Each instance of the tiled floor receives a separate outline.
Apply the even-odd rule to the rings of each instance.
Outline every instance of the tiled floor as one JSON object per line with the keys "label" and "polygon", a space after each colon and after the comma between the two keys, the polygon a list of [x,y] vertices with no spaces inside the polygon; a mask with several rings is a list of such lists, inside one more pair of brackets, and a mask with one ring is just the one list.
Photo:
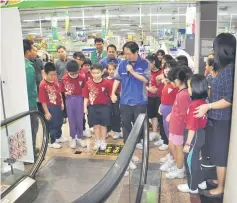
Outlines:
{"label": "tiled floor", "polygon": [[[94,156],[93,153],[92,148],[93,142],[93,138],[89,138],[87,142],[88,144],[89,142],[90,146],[91,147],[83,149],[78,147],[77,149],[73,150],[69,148],[69,143],[64,143],[62,148],[60,149],[54,149],[48,148],[48,150],[44,161],[42,166],[48,162],[53,157],[57,156],[58,157],[69,157],[77,159],[83,159],[81,158],[90,159],[95,159],[114,160],[117,158],[113,156]],[[187,194],[182,193],[178,192],[177,188],[177,184],[186,182],[183,179],[179,180],[167,180],[162,174],[161,183],[161,188],[160,203],[189,203],[190,201],[190,196]],[[152,163],[158,163],[158,160],[166,154],[168,152],[164,152],[160,151],[151,142],[150,147],[150,151],[149,162]],[[63,127],[63,135],[68,138],[70,139],[69,136],[69,127],[66,123]],[[112,143],[116,142],[117,143],[122,143],[122,140],[119,140],[115,141],[110,138],[106,142]],[[135,151],[136,156],[137,156],[141,159],[142,155],[142,151],[138,150]],[[119,194],[121,188],[117,188],[115,192],[113,193],[118,194]],[[75,154],[74,155],[75,151],[82,151],[82,153],[80,154]],[[38,145],[40,148],[40,137],[39,137],[37,146]],[[63,195],[67,196],[67,190]],[[67,171],[64,171],[65,175],[66,175]],[[45,191],[47,194],[47,187]],[[39,134],[40,136],[40,132],[39,130]],[[78,197],[78,194],[77,196],[74,197]],[[73,199],[74,195],[72,198]]]}

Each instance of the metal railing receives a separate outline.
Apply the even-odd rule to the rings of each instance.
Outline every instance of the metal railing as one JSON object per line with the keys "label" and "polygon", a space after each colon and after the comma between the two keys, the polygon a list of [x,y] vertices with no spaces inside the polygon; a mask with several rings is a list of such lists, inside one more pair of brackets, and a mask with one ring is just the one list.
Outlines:
{"label": "metal railing", "polygon": [[41,120],[43,131],[43,136],[42,145],[40,150],[39,155],[36,161],[31,169],[28,174],[19,179],[16,183],[12,185],[5,191],[1,194],[1,198],[2,198],[7,194],[17,185],[24,179],[28,176],[32,178],[34,178],[38,170],[44,159],[45,155],[47,151],[47,148],[49,136],[49,132],[48,127],[46,123],[47,123],[45,119],[40,112],[36,111],[28,111],[16,115],[1,121],[1,127],[6,126],[13,122],[25,117],[29,115],[35,115]]}
{"label": "metal railing", "polygon": [[140,114],[137,119],[127,140],[118,158],[115,162],[111,168],[107,173],[100,181],[97,185],[95,185],[92,189],[72,203],[101,203],[106,201],[112,193],[123,177],[127,169],[133,154],[135,148],[137,143],[140,138],[141,132],[143,136],[143,145],[142,168],[140,176],[140,180],[137,194],[136,199],[136,203],[140,203],[142,198],[143,188],[146,183],[147,179],[148,161],[149,155],[149,151],[148,128],[148,120],[146,114]]}

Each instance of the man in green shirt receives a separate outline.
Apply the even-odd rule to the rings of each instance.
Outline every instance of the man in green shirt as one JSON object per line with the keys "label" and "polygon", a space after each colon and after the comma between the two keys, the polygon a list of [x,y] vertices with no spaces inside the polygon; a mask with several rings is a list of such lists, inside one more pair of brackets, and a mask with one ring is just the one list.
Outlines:
{"label": "man in green shirt", "polygon": [[[25,62],[26,80],[27,84],[28,102],[29,106],[29,110],[37,110],[37,94],[38,96],[37,92],[36,77],[35,70],[31,61],[32,60],[36,57],[37,53],[37,49],[33,46],[33,42],[31,40],[25,39],[23,41],[24,54]],[[31,115],[31,121],[32,139],[33,143],[34,157],[36,157],[35,149],[36,143],[36,137],[38,129],[38,120],[37,116],[33,115]]]}
{"label": "man in green shirt", "polygon": [[98,64],[100,61],[101,60],[106,57],[107,57],[107,53],[104,49],[103,51],[104,42],[102,38],[96,38],[94,42],[95,42],[96,51],[93,51],[91,54],[91,60],[92,64]]}

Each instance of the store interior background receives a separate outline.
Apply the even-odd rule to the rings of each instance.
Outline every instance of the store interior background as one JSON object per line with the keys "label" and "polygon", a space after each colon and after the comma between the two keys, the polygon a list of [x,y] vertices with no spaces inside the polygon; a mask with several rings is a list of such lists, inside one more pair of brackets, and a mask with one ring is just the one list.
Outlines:
{"label": "store interior background", "polygon": [[[168,52],[172,50],[172,54],[175,55],[175,49],[173,50],[170,48],[180,48],[186,51],[194,61],[194,53],[195,21],[190,24],[190,20],[195,19],[195,11],[187,13],[190,8],[195,8],[195,3],[173,3],[161,3],[157,4],[153,3],[121,5],[95,6],[83,6],[63,8],[31,9],[20,9],[20,14],[21,18],[23,38],[27,38],[32,39],[37,42],[37,46],[40,51],[38,54],[42,57],[43,53],[53,56],[54,61],[57,57],[56,47],[63,44],[67,49],[70,57],[74,51],[83,51],[88,57],[94,49],[94,37],[102,37],[105,41],[105,46],[109,44],[115,44],[120,52],[124,43],[130,40],[136,41],[141,47],[140,52],[143,57],[150,53],[155,52],[161,48]],[[220,2],[218,6],[218,18],[217,33],[225,32],[229,32],[236,35],[237,31],[237,16],[236,11],[237,3],[229,2]],[[57,28],[52,31],[53,27]]]}

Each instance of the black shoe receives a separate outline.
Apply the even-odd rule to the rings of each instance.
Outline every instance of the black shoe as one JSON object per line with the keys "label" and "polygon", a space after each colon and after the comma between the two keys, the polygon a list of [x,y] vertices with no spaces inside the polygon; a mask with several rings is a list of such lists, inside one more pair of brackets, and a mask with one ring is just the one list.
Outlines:
{"label": "black shoe", "polygon": [[204,190],[203,192],[202,190],[202,195],[207,196],[205,197],[212,198],[221,199],[223,197],[224,193],[216,194],[212,194],[211,195],[210,190]]}

